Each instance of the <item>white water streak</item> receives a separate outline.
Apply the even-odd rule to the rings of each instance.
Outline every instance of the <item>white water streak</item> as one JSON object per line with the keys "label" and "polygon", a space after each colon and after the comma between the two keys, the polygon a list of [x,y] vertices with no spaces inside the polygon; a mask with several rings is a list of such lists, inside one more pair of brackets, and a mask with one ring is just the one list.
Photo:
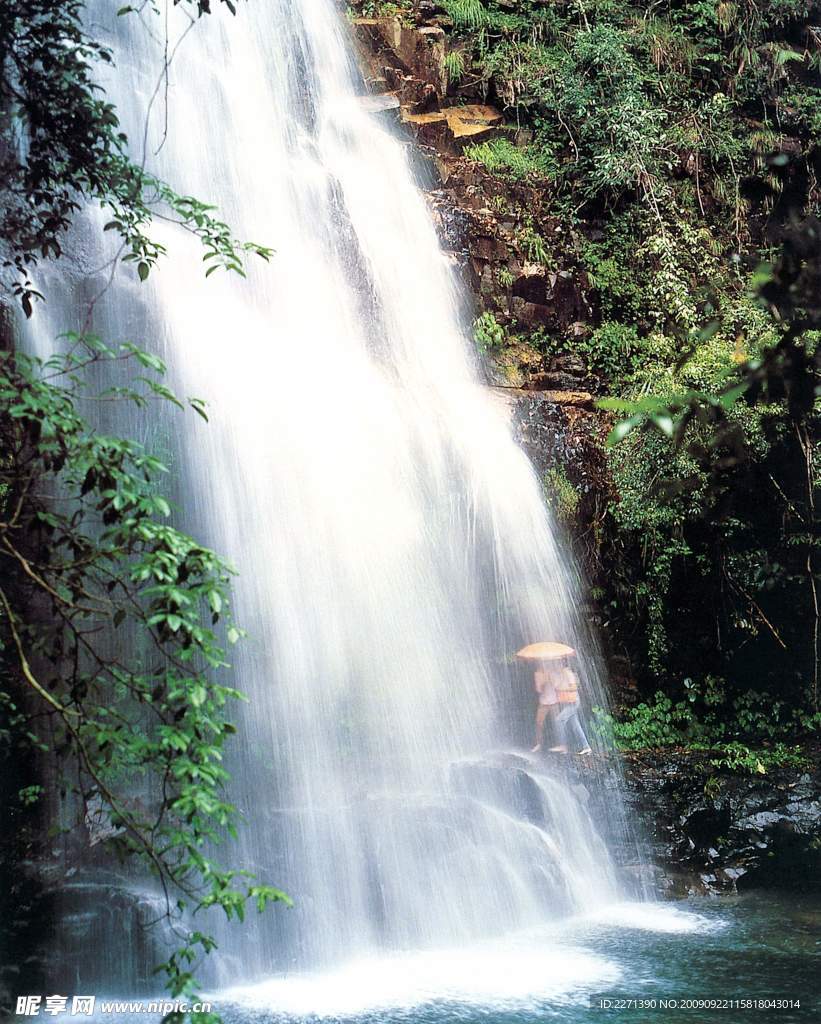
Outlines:
{"label": "white water streak", "polygon": [[[222,938],[222,961],[234,973],[259,977],[285,962],[328,963],[390,949],[455,944],[499,935],[617,897],[607,850],[585,807],[558,781],[547,792],[551,825],[527,824],[466,794],[456,797],[447,781],[447,764],[524,737],[509,706],[523,675],[510,656],[522,643],[539,639],[564,639],[578,648],[586,698],[599,701],[595,664],[579,615],[576,573],[557,545],[533,469],[511,438],[505,415],[478,383],[475,359],[456,312],[461,300],[408,165],[406,147],[362,107],[342,21],[330,0],[252,0],[234,20],[219,14],[201,20],[183,41],[169,70],[166,135],[161,85],[148,127],[147,165],[181,190],[214,202],[239,235],[277,247],[273,264],[251,263],[248,279],[215,275],[205,282],[197,244],[177,228],[158,222],[156,232],[172,255],[143,286],[119,278],[95,308],[95,328],[107,338],[145,341],[168,359],[178,390],[208,399],[211,424],[170,425],[163,417],[116,424],[168,450],[185,483],[181,503],[195,528],[237,565],[236,614],[251,636],[234,654],[238,685],[251,697],[233,767],[238,782],[232,795],[247,822],[240,845],[244,864],[293,892],[297,909],[266,916]],[[131,139],[138,139],[162,68],[164,18],[114,18],[111,4],[99,2],[91,19],[112,35],[119,66],[111,87]],[[40,321],[41,333],[81,323],[91,286],[78,286],[74,298]],[[74,250],[80,273],[100,264],[99,219],[92,222]],[[171,44],[186,25],[183,11],[169,10]]]}

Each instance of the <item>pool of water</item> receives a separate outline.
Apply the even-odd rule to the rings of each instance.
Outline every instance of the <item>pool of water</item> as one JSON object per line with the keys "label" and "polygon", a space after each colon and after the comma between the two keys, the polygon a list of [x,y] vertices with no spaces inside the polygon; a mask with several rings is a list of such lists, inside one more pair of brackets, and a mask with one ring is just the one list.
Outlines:
{"label": "pool of water", "polygon": [[[457,1024],[534,1024],[542,1022],[670,1021],[821,1021],[821,900],[795,897],[748,895],[739,897],[650,905],[628,904],[491,944],[360,960],[322,974],[294,974],[249,987],[227,990],[213,997],[227,1024]],[[771,1005],[772,999],[800,1005]],[[735,1005],[736,1000],[750,1000],[750,1006]]]}

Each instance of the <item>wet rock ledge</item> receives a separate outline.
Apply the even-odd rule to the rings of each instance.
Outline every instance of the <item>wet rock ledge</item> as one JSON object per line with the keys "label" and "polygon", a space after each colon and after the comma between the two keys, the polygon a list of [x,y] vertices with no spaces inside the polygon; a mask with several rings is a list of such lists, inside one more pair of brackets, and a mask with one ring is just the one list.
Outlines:
{"label": "wet rock ledge", "polygon": [[625,776],[628,807],[648,841],[658,891],[672,897],[738,891],[760,888],[821,892],[821,770],[817,760],[809,770],[772,770],[765,775],[745,775],[718,770],[710,762],[710,754],[662,751],[626,754]]}

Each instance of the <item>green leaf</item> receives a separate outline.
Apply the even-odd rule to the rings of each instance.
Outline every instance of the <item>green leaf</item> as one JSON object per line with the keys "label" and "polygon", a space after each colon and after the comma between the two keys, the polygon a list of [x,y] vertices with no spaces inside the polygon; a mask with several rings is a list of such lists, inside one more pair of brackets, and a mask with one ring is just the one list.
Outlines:
{"label": "green leaf", "polygon": [[742,395],[743,396],[749,389],[749,383],[745,381],[723,392],[719,397],[719,402],[724,409],[731,409]]}
{"label": "green leaf", "polygon": [[203,399],[195,398],[189,398],[189,404],[194,410],[205,422],[209,422],[208,416],[205,410],[208,404]]}
{"label": "green leaf", "polygon": [[197,685],[191,689],[189,697],[191,704],[195,707],[201,707],[205,702],[207,698],[207,690],[205,686],[201,685]]}
{"label": "green leaf", "polygon": [[637,403],[634,401],[610,397],[612,398],[604,398],[597,400],[596,405],[598,408],[606,411],[629,412],[633,412],[637,407]]}
{"label": "green leaf", "polygon": [[754,290],[758,290],[773,279],[774,269],[774,264],[767,262],[761,262],[756,267],[751,276],[750,281],[751,286]]}
{"label": "green leaf", "polygon": [[712,320],[704,327],[699,330],[697,335],[700,342],[705,342],[711,339],[719,330],[721,326],[721,321],[717,318]]}
{"label": "green leaf", "polygon": [[657,413],[652,415],[652,420],[662,433],[671,438],[673,437],[674,429],[673,418],[668,414]]}
{"label": "green leaf", "polygon": [[616,424],[610,432],[606,442],[608,446],[612,446],[622,441],[642,420],[641,416],[635,415]]}

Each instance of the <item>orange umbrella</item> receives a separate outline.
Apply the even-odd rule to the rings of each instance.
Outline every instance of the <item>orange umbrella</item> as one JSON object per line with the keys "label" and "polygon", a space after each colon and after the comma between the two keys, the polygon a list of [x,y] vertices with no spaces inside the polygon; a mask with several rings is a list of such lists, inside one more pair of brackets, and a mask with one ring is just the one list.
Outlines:
{"label": "orange umbrella", "polygon": [[526,660],[541,661],[549,661],[574,656],[576,652],[573,648],[562,643],[545,641],[528,645],[516,652],[516,657]]}

